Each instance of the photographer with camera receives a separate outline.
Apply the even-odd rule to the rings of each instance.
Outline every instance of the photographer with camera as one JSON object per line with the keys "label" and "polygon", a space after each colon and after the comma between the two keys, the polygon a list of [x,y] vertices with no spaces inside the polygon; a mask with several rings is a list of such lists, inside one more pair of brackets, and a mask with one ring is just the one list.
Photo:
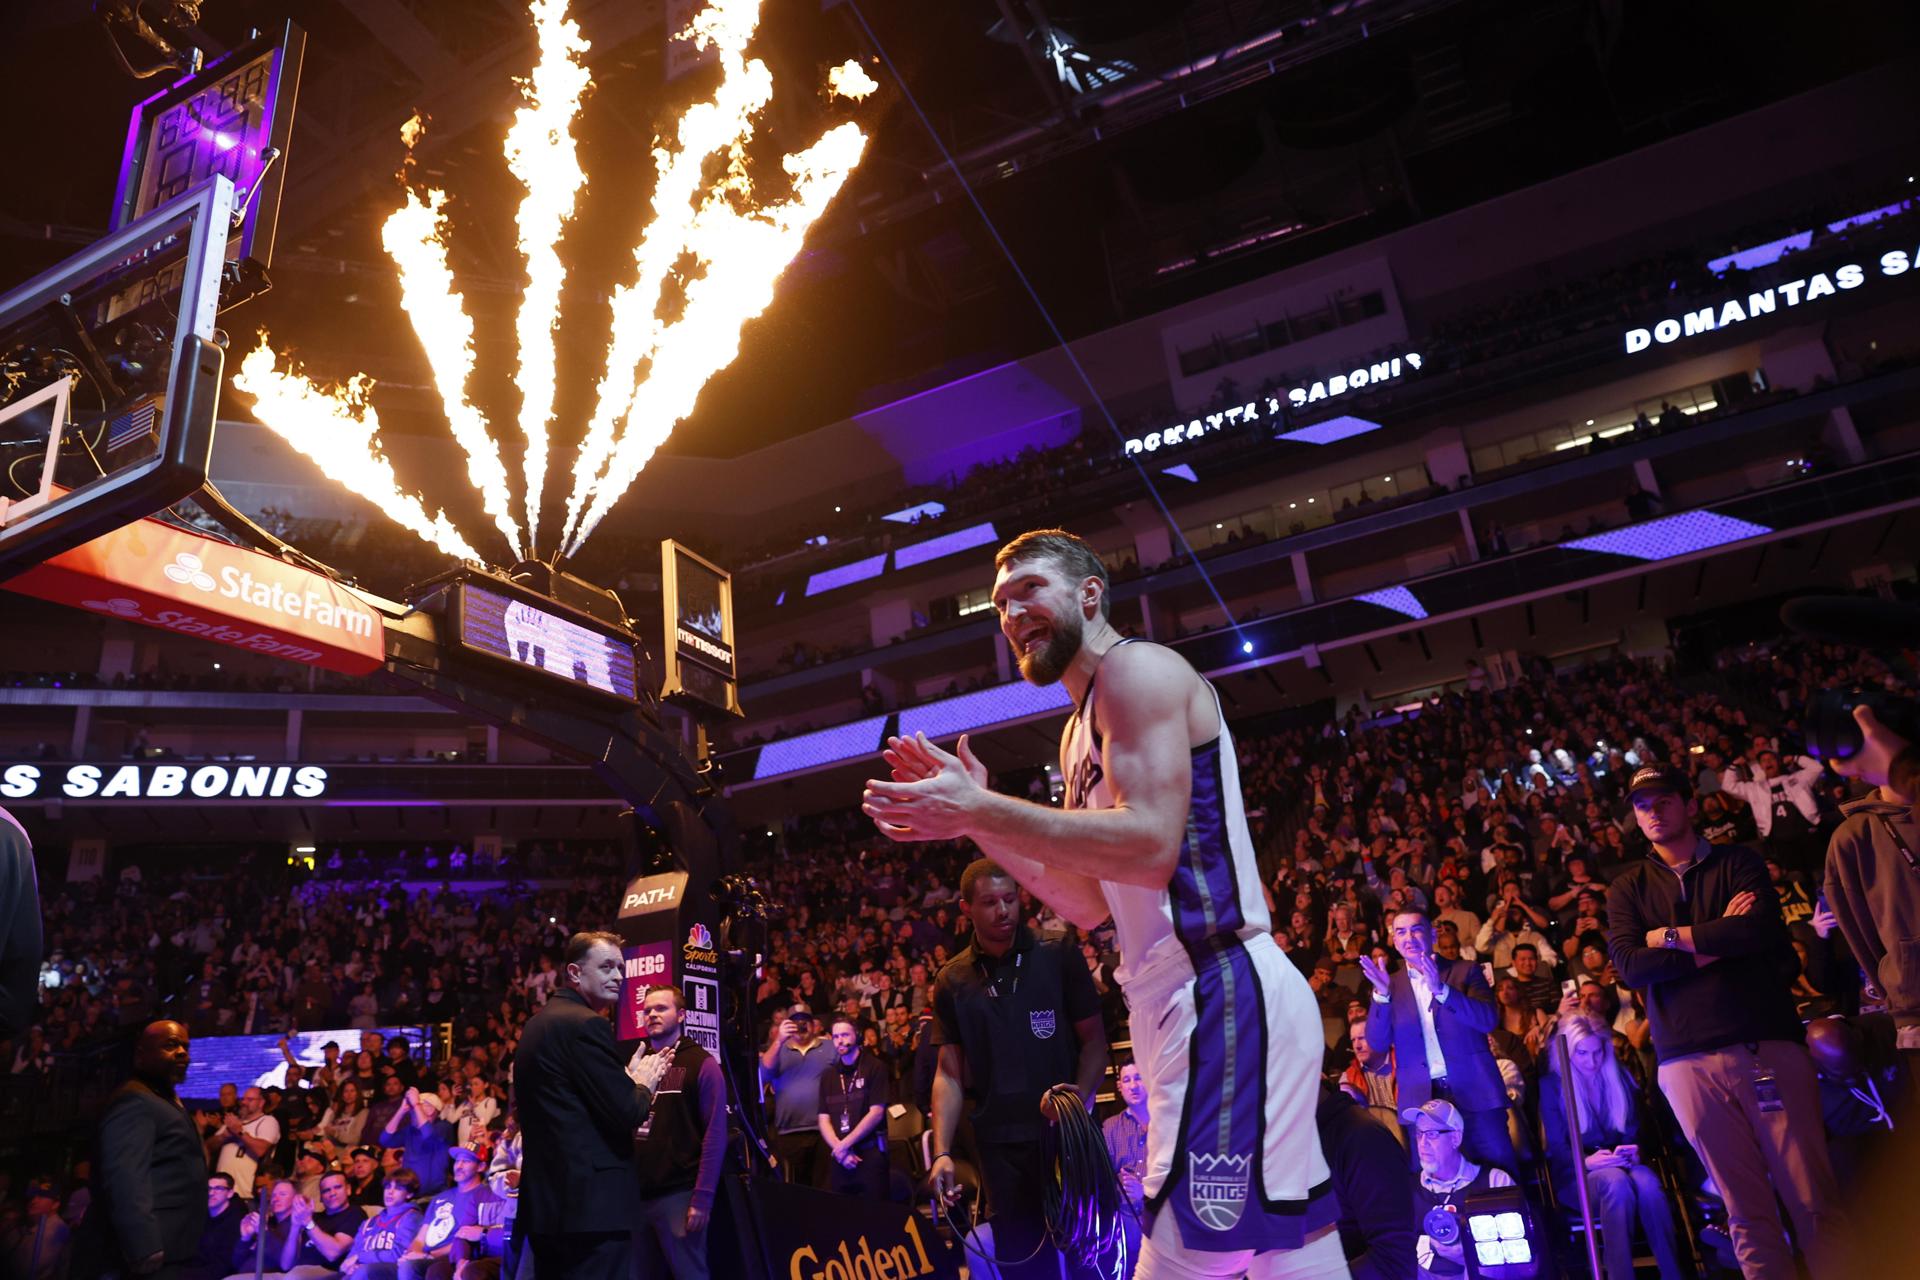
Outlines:
{"label": "photographer with camera", "polygon": [[1889,728],[1865,702],[1851,708],[1861,741],[1857,749],[1833,762],[1838,773],[1873,785],[1873,792],[1842,807],[1845,819],[1834,835],[1828,852],[1824,891],[1825,903],[1870,985],[1883,994],[1897,1027],[1897,1047],[1907,1055],[1920,1055],[1920,941],[1920,885],[1920,750]]}
{"label": "photographer with camera", "polygon": [[1405,1110],[1402,1115],[1420,1166],[1412,1197],[1419,1233],[1415,1248],[1419,1280],[1452,1280],[1467,1273],[1464,1251],[1465,1203],[1470,1196],[1493,1189],[1514,1186],[1513,1178],[1498,1167],[1477,1165],[1461,1153],[1466,1124],[1458,1108],[1445,1100],[1433,1099],[1418,1107]]}

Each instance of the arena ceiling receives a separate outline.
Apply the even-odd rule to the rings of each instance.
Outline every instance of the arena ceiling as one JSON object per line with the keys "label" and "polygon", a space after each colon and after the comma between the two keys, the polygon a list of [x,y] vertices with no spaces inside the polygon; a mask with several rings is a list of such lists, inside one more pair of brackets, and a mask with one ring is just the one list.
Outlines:
{"label": "arena ceiling", "polygon": [[[1915,14],[1898,0],[1868,0],[1818,23],[1786,4],[1631,0],[861,0],[768,0],[758,48],[782,85],[817,86],[829,65],[885,50],[1067,334],[1079,335],[1648,143],[1903,55],[1914,47]],[[510,222],[516,194],[497,147],[532,48],[521,0],[147,0],[137,8],[154,21],[199,9],[198,40],[213,52],[291,17],[310,35],[271,294],[228,317],[240,335],[268,326],[323,377],[368,371],[388,388],[381,415],[389,430],[443,430],[376,229],[394,203],[399,123],[418,108],[433,118],[420,154],[425,175],[454,194],[455,265],[478,312],[481,344],[507,351],[519,271]],[[773,310],[749,327],[739,360],[713,381],[671,448],[723,455],[811,429],[874,402],[1049,345],[1047,332],[907,99],[886,75],[867,109],[876,147],[792,271]],[[48,0],[0,16],[0,97],[13,124],[8,199],[0,210],[0,281],[18,281],[99,234],[110,199],[128,108],[165,79],[134,81],[117,64],[97,11],[134,8],[133,0]],[[703,88],[700,72],[666,81],[663,0],[575,0],[598,86],[578,131],[590,182],[588,207],[567,244],[578,283],[565,304],[580,338],[561,374],[584,398],[596,370],[595,316],[619,271],[650,181],[646,151],[660,123]],[[765,121],[766,144],[783,149],[818,132],[822,105],[814,91],[782,96]],[[133,62],[151,54],[122,36]]]}

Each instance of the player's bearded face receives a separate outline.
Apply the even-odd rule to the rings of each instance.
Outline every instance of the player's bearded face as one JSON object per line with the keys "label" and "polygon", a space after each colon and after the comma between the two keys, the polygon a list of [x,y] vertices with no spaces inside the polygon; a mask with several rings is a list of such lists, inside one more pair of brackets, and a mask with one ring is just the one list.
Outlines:
{"label": "player's bearded face", "polygon": [[1049,685],[1060,680],[1081,649],[1084,637],[1084,622],[1077,609],[1067,609],[1047,619],[1044,637],[1024,645],[1016,645],[1016,655],[1023,678],[1035,685]]}

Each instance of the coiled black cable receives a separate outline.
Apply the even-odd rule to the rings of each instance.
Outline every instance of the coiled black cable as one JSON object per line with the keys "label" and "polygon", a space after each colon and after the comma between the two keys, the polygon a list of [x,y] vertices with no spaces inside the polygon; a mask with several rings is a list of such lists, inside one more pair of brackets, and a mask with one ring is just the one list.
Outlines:
{"label": "coiled black cable", "polygon": [[[1052,1087],[1044,1096],[1055,1121],[1050,1133],[1053,1169],[1044,1184],[1044,1210],[1049,1234],[1056,1246],[1074,1262],[1089,1269],[1100,1271],[1102,1259],[1125,1251],[1121,1215],[1128,1210],[1102,1131],[1087,1111],[1078,1090],[1065,1084]],[[1118,1274],[1125,1274],[1123,1258]]]}

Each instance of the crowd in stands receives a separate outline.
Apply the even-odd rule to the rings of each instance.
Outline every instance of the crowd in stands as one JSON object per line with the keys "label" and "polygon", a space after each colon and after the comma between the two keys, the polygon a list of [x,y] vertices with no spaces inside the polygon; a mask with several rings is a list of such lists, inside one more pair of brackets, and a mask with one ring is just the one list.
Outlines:
{"label": "crowd in stands", "polygon": [[[1500,683],[1481,671],[1417,711],[1267,732],[1247,725],[1238,741],[1249,818],[1272,900],[1275,936],[1319,996],[1330,1077],[1383,1116],[1395,1110],[1392,1055],[1366,1038],[1367,964],[1398,970],[1388,930],[1400,906],[1432,913],[1438,955],[1488,966],[1500,1013],[1489,1043],[1511,1100],[1511,1131],[1522,1159],[1567,1160],[1538,1116],[1556,1117],[1555,1032],[1577,1037],[1571,1061],[1615,1128],[1605,1150],[1636,1144],[1700,1187],[1652,1089],[1649,1027],[1641,993],[1625,984],[1607,956],[1605,883],[1647,848],[1624,799],[1625,778],[1642,762],[1684,768],[1703,797],[1701,825],[1713,839],[1761,848],[1802,964],[1793,993],[1804,1018],[1861,1015],[1861,979],[1817,901],[1817,877],[1844,783],[1800,764],[1799,708],[1814,689],[1887,679],[1879,663],[1835,647],[1784,640],[1725,651],[1711,669],[1679,674],[1658,661],[1608,657],[1559,673],[1536,658]],[[263,1089],[235,1080],[224,1098],[195,1100],[209,1133],[274,1116],[278,1137],[240,1181],[295,1186],[270,1205],[269,1228],[293,1215],[330,1212],[323,1180],[341,1172],[356,1206],[382,1208],[375,1170],[409,1167],[425,1193],[461,1174],[447,1153],[463,1147],[485,1161],[500,1144],[517,1033],[556,985],[559,948],[570,931],[610,925],[619,881],[611,849],[562,851],[567,887],[406,893],[372,854],[328,848],[311,879],[250,853],[210,866],[47,886],[43,1017],[23,1038],[0,1049],[13,1114],[69,1057],[165,1014],[200,1036],[448,1023],[451,1049],[426,1058],[393,1044],[337,1057],[306,1077]],[[925,1109],[924,1043],[934,974],[968,942],[955,888],[971,847],[928,845],[903,854],[854,810],[794,820],[755,846],[753,867],[774,909],[770,949],[752,1000],[763,1028],[800,1003],[822,1019],[845,1014],[887,1074],[890,1102]],[[1109,933],[1086,935],[1031,902],[1034,930],[1079,941],[1116,1043],[1127,1040]],[[86,1171],[68,1158],[28,1172],[58,1188],[63,1213],[84,1213]],[[33,1219],[18,1199],[0,1226],[0,1249]],[[1795,803],[1783,811],[1768,799],[1770,779],[1793,779]],[[1631,1202],[1645,1176],[1626,1170],[1614,1200]]]}

